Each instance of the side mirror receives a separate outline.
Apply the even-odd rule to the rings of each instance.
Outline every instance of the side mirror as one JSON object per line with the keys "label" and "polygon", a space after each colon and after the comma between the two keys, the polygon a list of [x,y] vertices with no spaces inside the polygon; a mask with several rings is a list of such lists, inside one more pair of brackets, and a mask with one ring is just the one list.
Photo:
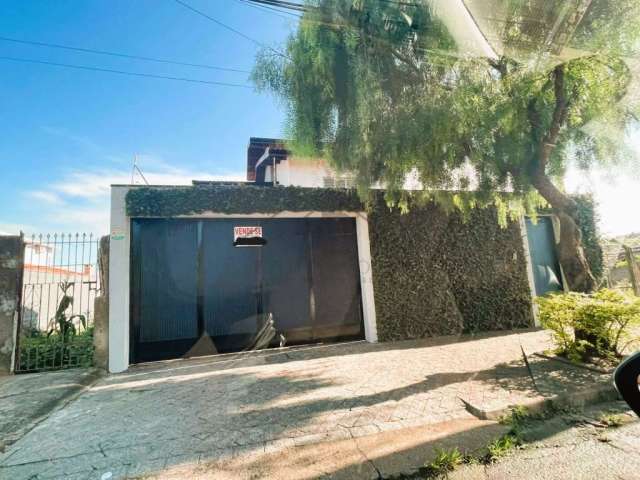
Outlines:
{"label": "side mirror", "polygon": [[614,380],[614,385],[618,392],[633,411],[640,416],[640,389],[638,384],[640,373],[640,352],[637,352],[623,361],[616,369],[613,374]]}

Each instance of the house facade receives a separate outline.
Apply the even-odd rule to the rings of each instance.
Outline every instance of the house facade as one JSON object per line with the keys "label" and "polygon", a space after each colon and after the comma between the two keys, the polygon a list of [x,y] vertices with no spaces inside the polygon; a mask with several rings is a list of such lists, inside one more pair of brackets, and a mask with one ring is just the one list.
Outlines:
{"label": "house facade", "polygon": [[562,287],[562,275],[555,259],[553,221],[549,216],[534,224],[524,218],[500,228],[493,209],[477,210],[468,220],[444,211],[434,203],[414,206],[405,214],[386,205],[381,192],[376,192],[366,207],[351,188],[351,177],[334,173],[323,160],[294,158],[280,140],[251,138],[247,156],[247,183],[194,182],[193,186],[112,186],[109,301],[109,371],[125,371],[131,363],[248,350],[264,347],[350,340],[385,341],[535,326],[532,296]]}

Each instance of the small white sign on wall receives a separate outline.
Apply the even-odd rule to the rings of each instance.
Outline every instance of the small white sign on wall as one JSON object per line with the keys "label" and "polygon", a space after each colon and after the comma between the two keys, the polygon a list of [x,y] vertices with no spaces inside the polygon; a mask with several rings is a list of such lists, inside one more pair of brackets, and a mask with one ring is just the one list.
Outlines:
{"label": "small white sign on wall", "polygon": [[124,231],[121,229],[116,228],[111,231],[111,235],[110,236],[111,240],[123,240],[125,237]]}
{"label": "small white sign on wall", "polygon": [[239,239],[244,238],[262,238],[263,234],[261,226],[234,226],[234,243]]}

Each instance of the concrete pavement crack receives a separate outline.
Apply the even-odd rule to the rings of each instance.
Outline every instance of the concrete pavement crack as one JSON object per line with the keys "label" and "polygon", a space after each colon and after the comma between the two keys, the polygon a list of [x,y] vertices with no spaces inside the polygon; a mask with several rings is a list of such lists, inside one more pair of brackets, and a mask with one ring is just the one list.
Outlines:
{"label": "concrete pavement crack", "polygon": [[107,455],[101,443],[98,443],[98,447],[100,452],[103,456],[105,458],[107,458]]}
{"label": "concrete pavement crack", "polygon": [[352,430],[348,430],[351,438],[355,446],[359,453],[360,453],[367,463],[369,463],[371,466],[375,471],[377,475],[377,480],[383,480],[383,478],[382,474],[378,468],[375,464],[366,454],[360,447],[357,442],[356,437],[354,437],[351,431]]}

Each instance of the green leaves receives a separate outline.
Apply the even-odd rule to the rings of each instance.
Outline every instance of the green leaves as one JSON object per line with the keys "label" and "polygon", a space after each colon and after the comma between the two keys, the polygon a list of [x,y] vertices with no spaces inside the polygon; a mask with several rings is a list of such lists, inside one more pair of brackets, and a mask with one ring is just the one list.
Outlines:
{"label": "green leaves", "polygon": [[292,187],[279,187],[275,188],[250,185],[228,186],[208,186],[161,188],[143,187],[131,189],[126,196],[126,205],[127,215],[131,217],[170,217],[208,212],[244,214],[242,213],[266,213],[288,211],[322,211],[326,212],[345,211],[355,212],[364,210],[365,206],[354,190],[323,189]]}
{"label": "green leaves", "polygon": [[591,295],[572,293],[554,295],[536,299],[540,308],[539,313],[542,325],[551,330],[559,353],[575,361],[583,361],[590,355],[615,358],[621,354],[626,341],[630,339],[634,330],[640,323],[640,299],[611,290],[603,289]]}
{"label": "green leaves", "polygon": [[355,171],[363,198],[368,187],[380,181],[389,190],[401,190],[408,175],[415,175],[425,190],[466,190],[485,200],[492,193],[510,191],[517,200],[498,205],[501,221],[530,204],[531,192],[535,191],[532,179],[545,138],[553,122],[556,100],[552,71],[560,62],[566,75],[562,92],[567,102],[567,111],[545,169],[547,174],[560,179],[572,155],[583,167],[622,160],[624,135],[636,108],[627,53],[638,47],[640,10],[636,0],[593,0],[585,14],[583,1],[572,4],[523,0],[491,0],[489,9],[506,20],[497,26],[481,17],[484,30],[495,33],[507,45],[500,59],[470,58],[456,42],[439,19],[423,2],[382,2],[370,0],[317,0],[287,44],[288,59],[260,54],[252,75],[259,89],[274,92],[288,110],[287,130],[294,152],[326,156],[338,170]]}
{"label": "green leaves", "polygon": [[47,332],[47,337],[50,337],[54,334],[58,334],[62,337],[63,341],[67,341],[78,333],[73,320],[78,319],[83,328],[87,330],[87,323],[85,315],[77,314],[67,315],[67,311],[73,304],[73,296],[67,294],[68,289],[73,286],[73,282],[64,281],[59,283],[59,287],[62,291],[63,295],[59,303],[52,321],[53,325]]}

